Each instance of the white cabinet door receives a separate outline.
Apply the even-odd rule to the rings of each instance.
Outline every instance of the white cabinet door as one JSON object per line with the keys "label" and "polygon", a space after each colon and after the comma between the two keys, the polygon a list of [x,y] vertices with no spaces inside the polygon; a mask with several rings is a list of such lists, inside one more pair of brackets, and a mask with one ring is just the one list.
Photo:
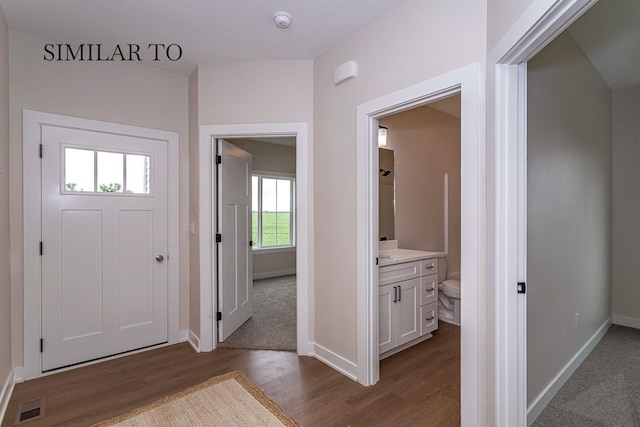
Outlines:
{"label": "white cabinet door", "polygon": [[383,353],[395,347],[395,323],[394,319],[395,315],[395,304],[394,300],[397,298],[396,293],[396,285],[387,285],[379,287],[379,354]]}
{"label": "white cabinet door", "polygon": [[395,284],[399,287],[399,297],[396,304],[397,338],[396,345],[401,345],[415,339],[420,337],[420,323],[419,312],[420,290],[420,279],[416,278]]}
{"label": "white cabinet door", "polygon": [[421,335],[424,335],[430,333],[438,328],[438,302],[433,302],[433,303],[420,307],[421,325]]}

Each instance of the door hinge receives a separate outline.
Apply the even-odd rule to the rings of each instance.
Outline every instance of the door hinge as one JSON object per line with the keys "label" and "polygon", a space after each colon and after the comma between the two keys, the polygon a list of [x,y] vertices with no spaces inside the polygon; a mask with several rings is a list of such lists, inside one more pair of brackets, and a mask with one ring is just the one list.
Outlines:
{"label": "door hinge", "polygon": [[222,159],[221,155],[216,155],[216,164],[220,164],[222,163]]}
{"label": "door hinge", "polygon": [[43,243],[41,240],[39,243],[39,253],[42,257],[43,253]]}
{"label": "door hinge", "polygon": [[526,292],[526,283],[524,282],[518,282],[517,285],[517,293],[520,294],[525,294]]}
{"label": "door hinge", "polygon": [[222,242],[222,238],[221,234],[216,234],[216,243],[220,243]]}
{"label": "door hinge", "polygon": [[43,353],[43,347],[44,349],[43,340],[41,337],[40,342],[40,353]]}
{"label": "door hinge", "polygon": [[379,259],[380,258],[376,257],[376,265],[379,265]]}
{"label": "door hinge", "polygon": [[39,158],[43,158],[43,146],[41,143],[39,146]]}
{"label": "door hinge", "polygon": [[216,315],[216,319],[217,321],[221,321],[222,319],[222,314],[221,312],[217,312]]}
{"label": "door hinge", "polygon": [[249,241],[249,246],[252,247],[253,245],[253,241]]}

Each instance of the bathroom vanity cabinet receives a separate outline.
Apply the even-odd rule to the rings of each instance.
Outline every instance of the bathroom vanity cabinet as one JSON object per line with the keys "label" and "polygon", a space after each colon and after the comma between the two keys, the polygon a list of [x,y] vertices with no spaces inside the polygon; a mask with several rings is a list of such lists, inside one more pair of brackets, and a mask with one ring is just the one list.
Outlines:
{"label": "bathroom vanity cabinet", "polygon": [[[405,262],[407,257],[387,258],[379,268],[379,351],[381,359],[391,355],[432,337],[431,333],[438,328],[438,308],[437,261],[436,257],[420,259]],[[412,251],[415,259],[420,251]]]}

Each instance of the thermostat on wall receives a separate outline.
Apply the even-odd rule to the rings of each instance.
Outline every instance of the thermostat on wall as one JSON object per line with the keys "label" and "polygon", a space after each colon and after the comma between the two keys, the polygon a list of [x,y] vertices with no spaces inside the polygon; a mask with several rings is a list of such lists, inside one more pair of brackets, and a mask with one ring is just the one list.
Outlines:
{"label": "thermostat on wall", "polygon": [[342,64],[335,69],[334,74],[334,83],[337,85],[356,76],[357,72],[357,64],[353,59]]}

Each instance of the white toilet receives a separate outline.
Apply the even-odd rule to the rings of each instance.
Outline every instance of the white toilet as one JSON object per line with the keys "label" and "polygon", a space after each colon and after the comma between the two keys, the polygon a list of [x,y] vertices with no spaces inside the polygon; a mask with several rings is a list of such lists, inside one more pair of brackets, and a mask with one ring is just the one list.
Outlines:
{"label": "white toilet", "polygon": [[460,326],[461,313],[460,310],[460,273],[452,273],[448,274],[447,269],[447,260],[446,256],[438,257],[438,286],[439,290],[438,297],[439,320]]}

